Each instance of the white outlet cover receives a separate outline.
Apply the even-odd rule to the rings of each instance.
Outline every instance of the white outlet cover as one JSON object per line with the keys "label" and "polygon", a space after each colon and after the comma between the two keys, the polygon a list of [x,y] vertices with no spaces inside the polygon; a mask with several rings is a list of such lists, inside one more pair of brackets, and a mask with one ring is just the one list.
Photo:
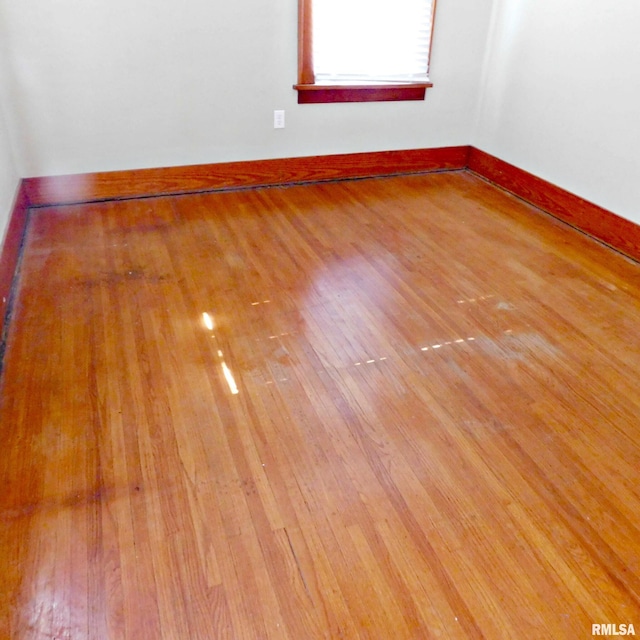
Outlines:
{"label": "white outlet cover", "polygon": [[285,114],[284,110],[274,110],[274,128],[285,128]]}

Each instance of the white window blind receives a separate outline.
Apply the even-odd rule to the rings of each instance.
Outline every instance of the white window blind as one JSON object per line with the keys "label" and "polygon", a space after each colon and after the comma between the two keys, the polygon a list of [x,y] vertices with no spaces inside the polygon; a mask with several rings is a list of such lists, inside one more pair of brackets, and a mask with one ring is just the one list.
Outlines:
{"label": "white window blind", "polygon": [[347,83],[427,81],[433,7],[433,0],[313,0],[313,61],[316,83],[331,82]]}

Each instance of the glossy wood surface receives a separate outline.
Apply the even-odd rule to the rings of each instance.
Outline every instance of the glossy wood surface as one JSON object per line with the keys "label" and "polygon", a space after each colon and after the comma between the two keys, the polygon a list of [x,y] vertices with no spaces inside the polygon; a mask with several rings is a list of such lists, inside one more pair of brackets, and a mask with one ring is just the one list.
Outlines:
{"label": "glossy wood surface", "polygon": [[[451,147],[373,152],[238,162],[29,178],[22,181],[21,201],[25,204],[17,209],[19,215],[23,215],[25,208],[121,199],[293,184],[322,181],[467,169],[631,257],[640,261],[640,226],[581,198],[553,184],[472,146]],[[2,267],[10,275],[13,270]]]}
{"label": "glossy wood surface", "polygon": [[640,261],[640,226],[569,192],[564,189],[474,147],[469,147],[468,168],[486,179],[599,240],[635,259]]}
{"label": "glossy wood surface", "polygon": [[117,199],[210,191],[307,182],[411,173],[463,169],[467,163],[468,146],[372,152],[234,162],[175,167],[143,169],[59,176],[28,178],[23,181],[29,204],[34,207]]}
{"label": "glossy wood surface", "polygon": [[459,172],[49,208],[32,212],[2,377],[0,481],[0,638],[193,639],[228,638],[401,638],[590,639],[592,623],[640,623],[640,267],[467,172]]}

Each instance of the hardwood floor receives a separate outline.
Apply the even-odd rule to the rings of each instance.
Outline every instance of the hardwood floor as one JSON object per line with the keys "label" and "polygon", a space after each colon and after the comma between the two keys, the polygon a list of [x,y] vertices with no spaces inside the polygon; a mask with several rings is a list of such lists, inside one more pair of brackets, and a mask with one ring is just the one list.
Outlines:
{"label": "hardwood floor", "polygon": [[464,171],[437,174],[58,207],[32,211],[4,361],[0,421],[2,441],[0,460],[0,637],[28,639],[409,638],[566,639],[592,638],[592,623],[640,624],[640,267]]}

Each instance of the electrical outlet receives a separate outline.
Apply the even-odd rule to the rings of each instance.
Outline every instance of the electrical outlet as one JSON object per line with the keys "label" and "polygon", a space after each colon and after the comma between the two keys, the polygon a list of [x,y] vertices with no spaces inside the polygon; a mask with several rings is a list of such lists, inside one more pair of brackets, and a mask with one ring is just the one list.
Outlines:
{"label": "electrical outlet", "polygon": [[285,128],[285,110],[274,110],[274,128],[276,129]]}

